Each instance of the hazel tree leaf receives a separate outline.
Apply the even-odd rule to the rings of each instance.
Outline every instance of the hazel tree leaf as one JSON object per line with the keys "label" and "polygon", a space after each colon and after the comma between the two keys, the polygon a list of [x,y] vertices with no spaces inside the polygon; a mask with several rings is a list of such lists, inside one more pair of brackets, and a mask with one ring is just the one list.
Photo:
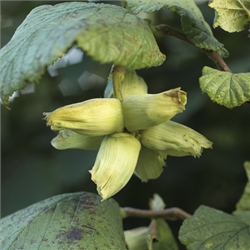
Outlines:
{"label": "hazel tree leaf", "polygon": [[248,0],[239,0],[235,1],[227,0],[210,0],[209,5],[210,7],[215,9],[215,17],[213,26],[214,28],[219,26],[226,31],[231,32],[238,32],[244,30],[244,29],[250,22],[250,1]]}
{"label": "hazel tree leaf", "polygon": [[126,0],[129,9],[134,13],[138,13],[141,11],[148,13],[151,13],[163,9],[167,9],[171,11],[175,12],[180,16],[181,20],[182,29],[188,38],[193,44],[199,48],[211,50],[219,52],[223,57],[227,57],[229,54],[227,50],[225,49],[223,44],[219,42],[213,35],[211,28],[205,20],[200,10],[197,6],[193,0],[144,0],[142,1]]}
{"label": "hazel tree leaf", "polygon": [[239,201],[236,205],[236,211],[233,212],[233,214],[240,218],[244,221],[250,221],[250,161],[247,161],[244,163],[244,167],[247,175],[248,181],[245,188],[243,193]]}
{"label": "hazel tree leaf", "polygon": [[228,108],[233,108],[241,105],[246,102],[250,100],[250,73],[241,73],[235,74],[228,72],[221,71],[205,66],[202,71],[202,75],[199,79],[200,85],[202,92],[207,93],[211,100],[215,102]]}
{"label": "hazel tree leaf", "polygon": [[148,229],[148,227],[138,227],[140,228],[136,228],[124,231],[125,239],[129,250],[148,250],[147,239],[148,233],[147,235]]}
{"label": "hazel tree leaf", "polygon": [[[149,249],[158,250],[178,250],[178,247],[174,237],[171,230],[169,226],[164,219],[152,219],[148,229],[148,247]],[[149,204],[150,210],[159,211],[163,210],[165,208],[165,204],[163,200],[158,194],[154,194],[153,198],[151,199],[150,200]]]}
{"label": "hazel tree leaf", "polygon": [[247,211],[237,210],[233,212],[233,215],[237,216],[239,218],[243,221],[250,221],[250,212],[249,210]]}
{"label": "hazel tree leaf", "polygon": [[241,217],[233,215],[228,214],[216,209],[205,206],[200,206],[195,212],[191,218],[186,219],[180,229],[179,234],[179,238],[182,243],[186,246],[188,250],[204,250],[211,249],[215,250],[226,249],[233,249],[246,250],[250,249],[250,220],[246,220]]}
{"label": "hazel tree leaf", "polygon": [[[155,219],[157,220],[152,220],[152,221],[149,227],[149,237],[148,235],[149,241],[149,246],[152,247],[153,250],[177,250],[179,249],[172,232],[169,226],[164,219]],[[150,233],[152,230],[152,228],[154,228],[153,230],[155,234],[156,235],[151,235]]]}
{"label": "hazel tree leaf", "polygon": [[238,211],[249,211],[250,213],[250,161],[246,161],[244,164],[244,167],[248,178],[248,182],[247,183],[244,191],[242,196],[241,197],[239,201],[236,205],[237,212]]}
{"label": "hazel tree leaf", "polygon": [[94,194],[83,192],[58,195],[37,203],[4,218],[0,219],[0,250],[15,250],[19,249],[32,250],[57,250],[100,249],[108,250],[113,249],[126,249],[125,240],[122,225],[122,220],[119,207],[113,199],[103,202],[99,196]]}
{"label": "hazel tree leaf", "polygon": [[147,22],[131,13],[122,7],[113,5],[78,2],[68,2],[55,5],[44,5],[33,9],[16,31],[9,43],[1,49],[0,54],[1,65],[0,70],[1,74],[0,79],[0,93],[4,104],[7,105],[9,97],[14,91],[25,88],[28,83],[38,82],[40,78],[45,71],[46,66],[53,64],[58,58],[62,56],[75,44],[93,58],[101,63],[109,63],[113,62],[116,65],[123,66],[129,70],[133,70],[148,67],[157,66],[163,63],[165,56],[159,50],[158,46],[151,30]]}

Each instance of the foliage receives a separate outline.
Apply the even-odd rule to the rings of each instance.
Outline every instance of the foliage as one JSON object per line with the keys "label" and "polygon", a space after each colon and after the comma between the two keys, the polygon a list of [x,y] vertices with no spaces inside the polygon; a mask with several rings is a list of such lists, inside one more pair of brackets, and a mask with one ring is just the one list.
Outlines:
{"label": "foliage", "polygon": [[[175,85],[174,89],[155,94],[148,94],[148,88],[143,79],[133,71],[162,65],[166,57],[160,50],[159,42],[155,37],[173,36],[193,46],[208,55],[219,69],[204,66],[200,80],[200,88],[215,102],[228,108],[247,105],[250,100],[250,73],[233,73],[222,58],[229,55],[223,44],[218,41],[194,1],[131,1],[123,1],[123,7],[111,4],[102,4],[74,2],[40,6],[32,10],[16,31],[11,40],[0,50],[0,92],[3,104],[9,105],[10,96],[16,91],[23,89],[29,84],[38,83],[47,68],[74,46],[83,51],[90,57],[101,64],[113,63],[104,95],[106,99],[98,98],[65,106],[46,114],[47,124],[60,134],[51,142],[54,147],[60,149],[78,148],[86,150],[99,149],[96,161],[90,173],[99,193],[104,200],[118,192],[126,185],[133,173],[144,181],[158,178],[163,172],[164,159],[168,156],[180,157],[189,155],[200,156],[203,148],[210,148],[212,143],[199,133],[183,125],[168,120],[186,108],[186,93]],[[0,220],[0,241],[1,249],[62,249],[87,247],[91,249],[122,249],[126,248],[120,219],[128,217],[126,209],[120,209],[112,199],[100,203],[100,197],[93,194],[80,192],[55,196],[26,208]],[[163,201],[157,194],[151,202],[146,216],[151,219],[149,226],[138,229],[137,234],[125,234],[127,244],[132,250],[138,242],[143,249],[179,249],[169,226],[164,219],[182,219],[184,222],[179,232],[179,240],[189,249],[219,249],[222,245],[230,249],[249,249],[249,181],[234,213],[230,215],[219,210],[201,205],[192,216],[179,209],[166,209]],[[208,4],[217,11],[213,27],[220,26],[228,32],[241,31],[249,22],[249,1],[245,0],[235,2],[227,1],[223,2],[214,0]],[[155,25],[150,20],[142,18],[142,13],[153,13],[157,16],[167,10],[176,13],[180,20],[182,32],[164,23]],[[105,106],[104,102],[113,100],[116,105]],[[249,162],[245,162],[245,167],[249,179]],[[169,127],[171,136],[160,129]],[[129,245],[130,237],[135,235],[133,244]],[[137,216],[145,212],[140,211]]]}
{"label": "foliage", "polygon": [[221,2],[223,1],[215,0],[211,0],[209,4],[210,7],[215,9],[216,10],[216,14],[214,23],[214,27],[220,26],[225,30],[229,32],[242,31],[250,22],[250,2],[247,0],[230,1],[228,0]]}
{"label": "foliage", "polygon": [[[45,67],[54,63],[58,58],[63,56],[74,43],[80,48],[87,52],[90,56],[101,63],[107,63],[112,62],[117,65],[126,66],[127,69],[138,69],[147,67],[158,66],[164,61],[165,57],[159,50],[154,37],[147,23],[143,20],[134,15],[130,14],[127,10],[113,5],[81,3],[73,2],[51,6],[47,5],[38,7],[31,12],[19,27],[9,43],[1,50],[0,57],[2,61],[0,69],[2,73],[0,81],[1,95],[4,104],[7,104],[9,96],[16,90],[25,88],[28,83],[38,82],[45,70]],[[24,65],[22,61],[28,62]],[[15,56],[19,54],[18,58]]]}
{"label": "foliage", "polygon": [[208,94],[211,99],[219,104],[227,107],[228,108],[233,108],[241,105],[249,100],[250,100],[250,73],[243,73],[235,74],[228,72],[223,72],[208,67],[204,67],[202,72],[202,76],[199,80],[200,82],[200,86],[202,91]]}
{"label": "foliage", "polygon": [[233,249],[239,249],[246,250],[250,248],[250,240],[249,235],[250,225],[249,221],[250,217],[250,211],[248,195],[249,195],[249,184],[250,180],[249,176],[250,172],[249,167],[249,161],[244,164],[248,177],[248,182],[245,190],[240,200],[237,205],[237,209],[232,216],[216,209],[210,208],[206,206],[200,206],[195,212],[192,218],[185,220],[181,228],[179,233],[179,237],[182,243],[186,245],[188,249],[219,249],[223,246],[224,248]]}
{"label": "foliage", "polygon": [[213,35],[210,27],[203,18],[202,14],[199,9],[196,5],[193,0],[185,0],[177,1],[173,0],[167,1],[162,0],[160,1],[155,1],[147,0],[142,3],[137,1],[133,1],[127,0],[128,6],[134,13],[138,13],[139,11],[143,11],[147,13],[151,13],[158,10],[163,9],[168,9],[177,13],[180,17],[183,31],[187,36],[191,43],[199,48],[203,48],[220,52],[224,57],[228,56],[228,53],[221,43],[216,40]]}
{"label": "foliage", "polygon": [[227,249],[243,249],[247,250],[250,246],[249,235],[249,214],[241,217],[236,216],[227,214],[219,210],[211,208],[204,206],[200,206],[196,211],[191,219],[187,219],[183,224],[180,231],[180,239],[182,243],[186,245],[188,249],[221,249],[222,246]]}
{"label": "foliage", "polygon": [[101,247],[103,249],[125,249],[125,243],[122,228],[122,223],[118,204],[111,199],[105,203],[100,203],[100,197],[94,194],[81,192],[79,193],[65,194],[59,195],[40,202],[6,217],[1,220],[0,237],[0,243],[1,249],[17,249],[21,247],[25,249],[76,249],[87,248],[92,249]]}

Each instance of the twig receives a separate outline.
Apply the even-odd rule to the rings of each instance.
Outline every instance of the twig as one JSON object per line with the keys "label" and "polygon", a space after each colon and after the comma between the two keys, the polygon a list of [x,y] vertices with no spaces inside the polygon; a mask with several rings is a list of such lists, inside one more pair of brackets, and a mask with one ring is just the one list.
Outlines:
{"label": "twig", "polygon": [[158,211],[150,210],[145,210],[127,207],[124,207],[123,209],[124,215],[125,213],[124,218],[131,217],[151,218],[161,218],[171,220],[176,220],[180,219],[183,220],[188,218],[192,216],[193,215],[191,215],[179,208],[174,207]]}
{"label": "twig", "polygon": [[157,36],[169,35],[177,38],[189,44],[194,46],[202,52],[208,55],[208,57],[212,59],[213,61],[217,66],[220,70],[228,72],[232,72],[231,71],[223,59],[218,52],[206,49],[202,49],[197,47],[192,43],[190,41],[185,34],[167,25],[161,25],[157,26],[151,26],[152,30],[155,34]]}

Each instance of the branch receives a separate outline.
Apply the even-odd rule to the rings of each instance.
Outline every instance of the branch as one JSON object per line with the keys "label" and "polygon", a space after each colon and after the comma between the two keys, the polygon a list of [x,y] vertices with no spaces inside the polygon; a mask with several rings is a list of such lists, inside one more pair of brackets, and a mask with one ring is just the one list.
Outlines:
{"label": "branch", "polygon": [[[190,41],[185,34],[169,26],[165,25],[160,25],[158,26],[151,26],[152,30],[155,35],[160,37],[165,35],[169,35],[177,38],[187,43],[196,47],[197,48],[194,44],[190,42]],[[201,52],[206,53],[209,58],[213,60],[213,61],[217,66],[220,70],[228,72],[232,72],[231,71],[223,59],[218,52],[206,49],[202,49],[198,48]]]}
{"label": "branch", "polygon": [[180,219],[183,220],[191,217],[193,215],[191,215],[179,208],[174,207],[158,211],[150,210],[145,210],[127,207],[123,207],[122,210],[123,218],[131,217],[150,218],[161,218],[171,220],[176,220]]}

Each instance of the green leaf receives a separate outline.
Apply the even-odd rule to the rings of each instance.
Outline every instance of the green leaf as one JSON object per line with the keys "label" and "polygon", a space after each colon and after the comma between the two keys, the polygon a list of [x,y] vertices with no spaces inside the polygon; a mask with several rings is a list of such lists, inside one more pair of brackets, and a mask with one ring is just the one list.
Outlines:
{"label": "green leaf", "polygon": [[[164,219],[152,219],[148,229],[148,243],[149,249],[158,250],[178,250],[178,247],[174,237],[170,228]],[[153,198],[151,199],[150,200],[149,205],[150,209],[156,211],[160,211],[164,209],[165,208],[165,204],[163,200],[158,194],[154,194]]]}
{"label": "green leaf", "polygon": [[226,31],[231,32],[238,32],[244,30],[244,29],[250,22],[250,1],[248,0],[239,0],[235,1],[229,0],[210,0],[209,5],[210,7],[215,9],[215,14],[214,25],[213,23],[214,28],[219,26]]}
{"label": "green leaf", "polygon": [[182,29],[192,43],[199,48],[211,50],[219,52],[222,56],[226,57],[229,55],[223,44],[222,44],[215,39],[213,35],[210,27],[206,21],[205,21],[201,12],[193,0],[147,0],[141,1],[127,0],[128,8],[130,8],[133,13],[137,13],[143,11],[147,13],[151,13],[157,11],[161,9],[168,9],[177,13],[181,18]]}
{"label": "green leaf", "polygon": [[250,161],[246,161],[244,164],[244,167],[247,174],[248,180],[248,181],[245,188],[244,192],[239,201],[236,205],[236,209],[239,211],[250,211]]}
{"label": "green leaf", "polygon": [[245,211],[241,210],[237,210],[233,212],[233,215],[237,216],[239,218],[244,221],[250,221],[250,212],[249,210]]}
{"label": "green leaf", "polygon": [[0,220],[0,250],[14,250],[18,249],[33,250],[65,250],[91,249],[125,249],[125,241],[122,226],[122,220],[120,214],[119,207],[115,201],[111,199],[104,202],[100,202],[101,198],[94,194],[83,192],[59,195],[45,200],[19,211]]}
{"label": "green leaf", "polygon": [[[156,239],[152,242],[153,250],[178,250],[178,247],[174,237],[170,228],[164,219],[157,219],[156,221],[155,219],[156,227]],[[153,221],[152,220],[151,224],[149,227],[149,232],[150,230],[150,226],[155,222]]]}
{"label": "green leaf", "polygon": [[124,231],[125,237],[126,242],[129,250],[148,250],[147,241],[147,237],[148,227],[138,227],[140,228],[136,228],[129,230]]}
{"label": "green leaf", "polygon": [[200,85],[202,92],[207,93],[211,100],[215,102],[228,108],[233,108],[241,105],[246,102],[250,100],[250,73],[243,73],[235,74],[228,72],[221,71],[205,66],[202,71],[202,75],[199,79]]}
{"label": "green leaf", "polygon": [[228,249],[250,250],[250,220],[245,220],[238,217],[234,215],[230,215],[223,212],[219,210],[205,206],[200,206],[196,211],[194,215],[190,218],[185,220],[182,225],[179,232],[179,238],[182,243],[190,250],[203,250],[211,249],[216,250],[224,249]]}
{"label": "green leaf", "polygon": [[0,79],[0,92],[4,105],[8,104],[8,99],[14,91],[25,88],[27,83],[31,83],[38,82],[45,70],[46,66],[53,64],[60,57],[61,57],[75,44],[93,58],[101,63],[113,63],[117,65],[123,66],[127,69],[131,70],[148,67],[157,66],[163,63],[165,56],[160,51],[150,28],[144,20],[130,13],[125,9],[115,5],[78,2],[71,2],[58,4],[54,6],[48,5],[41,6],[33,9],[16,31],[9,43],[1,49],[0,54],[1,65],[0,70],[1,74]]}

